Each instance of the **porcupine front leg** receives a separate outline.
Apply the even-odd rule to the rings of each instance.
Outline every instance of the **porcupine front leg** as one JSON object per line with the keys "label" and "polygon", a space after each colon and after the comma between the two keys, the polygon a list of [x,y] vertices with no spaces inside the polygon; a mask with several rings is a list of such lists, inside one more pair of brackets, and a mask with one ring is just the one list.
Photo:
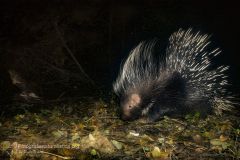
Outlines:
{"label": "porcupine front leg", "polygon": [[161,106],[158,104],[154,104],[154,106],[153,106],[149,109],[148,116],[148,121],[152,122],[160,120],[164,118],[164,116],[170,116],[168,117],[173,116],[171,117],[175,116],[180,115],[181,110],[179,107],[178,109],[175,107],[170,107],[166,105],[166,106],[161,105]]}
{"label": "porcupine front leg", "polygon": [[149,119],[153,121],[159,120],[165,116],[175,117],[179,117],[179,115],[185,114],[188,109],[187,109],[185,104],[186,98],[186,81],[181,77],[180,73],[176,72],[174,72],[162,88],[160,93],[155,101],[154,105],[149,109]]}

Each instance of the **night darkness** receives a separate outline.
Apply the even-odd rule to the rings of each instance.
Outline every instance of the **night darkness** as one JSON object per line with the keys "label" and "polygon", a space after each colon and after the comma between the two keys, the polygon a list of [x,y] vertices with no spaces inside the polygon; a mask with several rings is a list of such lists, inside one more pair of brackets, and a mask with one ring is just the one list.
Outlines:
{"label": "night darkness", "polygon": [[[133,1],[130,3],[123,3],[111,1],[65,1],[61,0],[47,1],[31,1],[23,0],[17,1],[1,2],[0,9],[0,13],[1,17],[0,21],[1,73],[2,78],[1,81],[1,96],[10,95],[20,91],[11,85],[8,71],[11,70],[23,79],[25,83],[30,85],[24,87],[37,93],[42,96],[54,98],[60,95],[64,90],[71,95],[77,95],[80,91],[77,87],[85,86],[86,80],[76,80],[70,76],[62,75],[51,70],[51,66],[58,70],[59,68],[71,73],[82,76],[78,69],[69,55],[67,50],[63,43],[70,49],[85,72],[92,80],[99,89],[106,93],[111,91],[112,83],[117,75],[121,61],[127,56],[128,52],[142,40],[154,38],[158,38],[161,43],[161,48],[164,53],[170,34],[181,28],[187,29],[191,27],[195,31],[200,31],[211,35],[212,47],[220,47],[223,52],[212,64],[223,64],[230,65],[230,81],[233,85],[233,89],[238,93],[240,76],[239,74],[240,66],[238,52],[239,54],[239,11],[236,3],[228,1],[177,1],[173,0],[167,1]],[[61,31],[60,37],[53,24],[57,23],[57,30]],[[47,64],[49,64],[49,68],[42,68]],[[63,37],[64,42],[60,41]],[[61,80],[63,82],[55,82]]]}
{"label": "night darkness", "polygon": [[[0,159],[55,159],[122,159],[126,160],[135,159],[159,159],[163,160],[178,159],[190,160],[195,159],[205,160],[210,159],[240,159],[240,114],[239,109],[240,91],[240,24],[240,9],[238,1],[202,0],[138,0],[134,1],[108,0],[0,0]],[[157,58],[151,59],[156,53],[164,54],[168,45],[169,36],[181,28],[185,30],[192,28],[193,33],[198,32],[210,35],[211,44],[206,48],[210,51],[219,47],[222,51],[220,55],[211,59],[212,54],[208,54],[202,48],[205,44],[205,39],[200,36],[191,37],[191,42],[186,34],[178,40],[179,36],[175,37],[174,47],[167,50],[172,53],[166,64],[171,67],[162,67]],[[130,51],[143,41],[157,39],[159,43],[151,55],[146,57],[149,50],[149,43],[144,43],[134,55],[138,63],[131,61],[126,65],[129,72],[125,72],[113,88],[113,83],[117,78],[121,64],[128,56]],[[226,68],[215,69],[222,65],[231,66],[227,73],[230,85],[224,82],[226,77],[219,77]],[[177,45],[180,51],[191,49],[195,52],[185,52],[181,58],[175,51]],[[204,68],[203,65],[209,64],[203,55],[209,55],[211,60],[210,67]],[[187,64],[188,68],[181,64],[191,58],[197,61]],[[173,67],[176,61],[181,70],[179,72]],[[191,56],[187,53],[200,52]],[[160,69],[161,76],[157,75]],[[129,66],[135,66],[131,70]],[[129,79],[134,79],[131,83]]]}

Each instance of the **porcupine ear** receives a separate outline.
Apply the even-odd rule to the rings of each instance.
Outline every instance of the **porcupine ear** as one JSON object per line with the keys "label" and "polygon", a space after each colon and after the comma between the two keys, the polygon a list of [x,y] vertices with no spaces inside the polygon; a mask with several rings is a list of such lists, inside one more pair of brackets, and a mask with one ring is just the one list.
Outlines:
{"label": "porcupine ear", "polygon": [[122,66],[120,70],[119,75],[113,86],[115,93],[119,94],[127,91],[136,89],[140,89],[139,86],[145,87],[143,86],[146,85],[155,78],[158,72],[159,68],[157,61],[157,60],[154,56],[154,48],[157,42],[157,39],[153,39],[155,40],[141,42],[140,44],[139,44],[132,50]]}

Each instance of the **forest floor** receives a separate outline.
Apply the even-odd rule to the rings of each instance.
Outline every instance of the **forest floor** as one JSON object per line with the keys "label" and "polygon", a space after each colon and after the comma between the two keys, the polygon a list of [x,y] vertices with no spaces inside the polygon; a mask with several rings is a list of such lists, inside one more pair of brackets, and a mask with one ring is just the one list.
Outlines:
{"label": "forest floor", "polygon": [[0,121],[0,159],[10,159],[14,160],[31,159],[48,159],[52,160],[69,159],[78,159],[82,160],[87,159],[155,159],[159,160],[180,159],[240,159],[240,118],[232,115],[226,115],[218,116],[210,115],[205,119],[201,119],[198,113],[192,115],[188,115],[184,118],[180,119],[173,119],[165,116],[160,122],[149,123],[141,121],[125,122],[119,119],[116,113],[116,103],[113,101],[107,103],[102,100],[89,100],[81,102],[65,104],[61,104],[45,107],[39,107],[35,111],[31,109],[35,105],[16,104],[9,107],[22,108],[19,113],[12,112],[12,116],[1,116]]}

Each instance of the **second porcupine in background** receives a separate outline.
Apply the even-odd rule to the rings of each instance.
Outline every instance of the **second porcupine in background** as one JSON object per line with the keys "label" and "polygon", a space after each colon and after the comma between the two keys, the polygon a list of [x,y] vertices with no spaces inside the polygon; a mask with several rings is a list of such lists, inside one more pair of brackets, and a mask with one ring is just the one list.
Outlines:
{"label": "second porcupine in background", "polygon": [[169,44],[166,50],[166,54],[163,56],[159,54],[155,56],[154,51],[157,41],[146,41],[141,43],[131,51],[120,71],[119,75],[113,85],[114,91],[119,97],[120,101],[120,108],[121,118],[124,120],[132,120],[141,118],[145,118],[150,121],[154,121],[158,120],[164,116],[177,116],[195,112],[200,112],[203,116],[213,112],[217,114],[221,114],[223,110],[232,110],[233,107],[231,99],[234,97],[226,89],[228,85],[227,76],[225,73],[229,67],[227,66],[220,66],[214,69],[210,69],[210,57],[215,57],[221,52],[218,48],[210,51],[206,49],[210,42],[208,34],[203,35],[198,32],[193,34],[191,28],[186,31],[180,29],[179,31],[172,34],[169,39]]}

